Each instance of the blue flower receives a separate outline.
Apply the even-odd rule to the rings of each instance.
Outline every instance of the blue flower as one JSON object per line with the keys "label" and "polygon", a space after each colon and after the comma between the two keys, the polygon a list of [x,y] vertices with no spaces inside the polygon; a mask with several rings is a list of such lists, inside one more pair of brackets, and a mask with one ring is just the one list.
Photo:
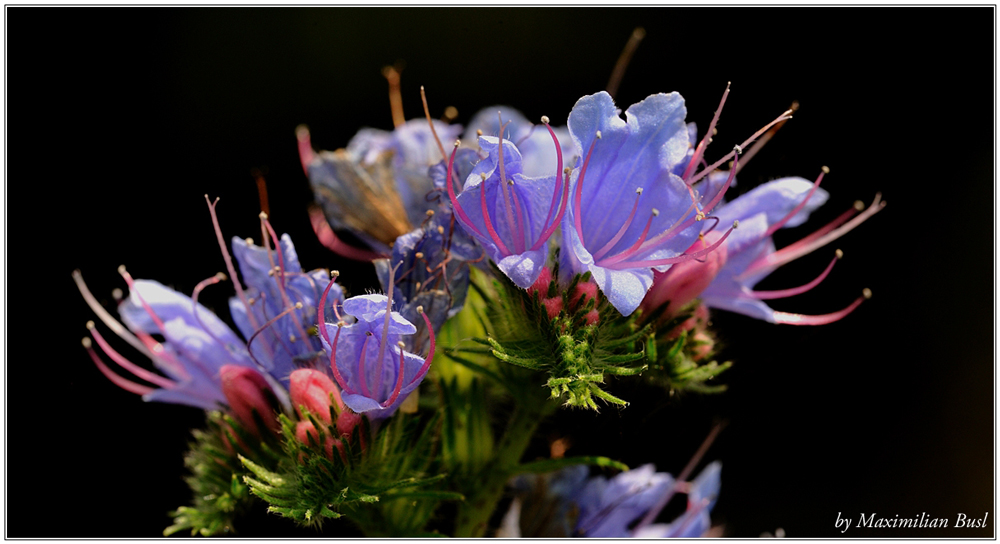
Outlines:
{"label": "blue flower", "polygon": [[[357,319],[354,324],[348,325],[342,320],[335,324],[325,323],[321,329],[324,345],[330,355],[330,364],[335,379],[342,390],[342,401],[354,412],[366,415],[372,422],[391,416],[406,397],[418,387],[429,368],[434,348],[434,334],[430,335],[429,353],[425,358],[406,351],[402,337],[416,333],[416,327],[397,312],[390,311],[390,296],[374,294],[352,297],[343,302],[343,311]],[[430,324],[425,314],[425,324],[430,331]],[[389,284],[393,285],[393,277],[390,272]],[[320,307],[325,306],[324,298]]]}
{"label": "blue flower", "polygon": [[708,465],[689,485],[687,507],[684,513],[672,522],[668,524],[655,524],[637,527],[630,536],[637,538],[695,538],[703,536],[711,527],[710,513],[716,502],[721,485],[721,463],[716,461]]}
{"label": "blue flower", "polygon": [[577,534],[588,537],[607,538],[620,538],[630,536],[629,525],[650,510],[657,502],[674,484],[674,478],[669,474],[656,472],[652,463],[619,474],[609,480],[601,476],[593,477],[574,499],[579,508],[579,514],[576,530]]}
{"label": "blue flower", "polygon": [[[840,254],[839,249],[837,255],[817,278],[799,287],[774,291],[753,290],[755,285],[780,266],[811,252],[835,240],[881,210],[884,204],[878,195],[870,208],[858,214],[863,208],[860,202],[829,224],[790,246],[777,251],[771,235],[780,228],[797,226],[805,222],[811,212],[823,204],[828,198],[827,192],[818,187],[823,177],[822,173],[814,183],[801,178],[785,178],[765,183],[719,208],[716,214],[720,223],[739,221],[740,228],[729,236],[716,253],[721,266],[715,266],[715,276],[699,296],[710,307],[728,310],[774,323],[816,325],[837,321],[853,311],[871,293],[866,289],[862,296],[840,311],[822,315],[805,315],[774,311],[764,300],[788,297],[808,291],[826,278]],[[683,270],[680,266],[666,273],[661,281],[669,284]],[[717,232],[705,233],[705,243],[712,243],[721,237]],[[692,262],[681,266],[708,271],[711,267]]]}
{"label": "blue flower", "polygon": [[674,263],[689,259],[683,253],[698,236],[701,227],[695,224],[695,209],[689,187],[678,173],[689,160],[689,133],[684,121],[686,111],[683,99],[677,93],[653,95],[629,108],[623,122],[611,97],[605,91],[579,99],[570,114],[568,124],[571,135],[584,154],[572,174],[572,204],[563,219],[562,272],[564,281],[574,273],[591,272],[596,283],[620,313],[627,316],[636,309],[653,282],[653,268],[662,270]]}
{"label": "blue flower", "polygon": [[[478,147],[479,136],[483,135],[500,137],[500,119],[506,120],[503,138],[514,143],[522,155],[521,167],[522,174],[527,177],[543,177],[552,174],[558,167],[557,155],[553,151],[553,142],[547,130],[541,125],[531,123],[527,118],[516,109],[505,106],[495,106],[485,108],[476,113],[468,125],[462,139],[463,143],[472,147]],[[567,127],[551,127],[560,144],[561,152],[564,156],[572,156],[576,151]]]}
{"label": "blue flower", "polygon": [[[517,285],[523,288],[531,286],[540,274],[547,256],[547,241],[557,226],[566,207],[568,186],[561,176],[530,178],[522,173],[520,152],[511,141],[483,135],[479,140],[481,148],[488,153],[488,157],[478,162],[466,179],[461,193],[455,197],[453,182],[446,185],[455,213],[462,227],[481,244],[500,269]],[[557,168],[562,168],[562,153],[557,147]],[[449,180],[453,171],[454,151],[449,162]]]}

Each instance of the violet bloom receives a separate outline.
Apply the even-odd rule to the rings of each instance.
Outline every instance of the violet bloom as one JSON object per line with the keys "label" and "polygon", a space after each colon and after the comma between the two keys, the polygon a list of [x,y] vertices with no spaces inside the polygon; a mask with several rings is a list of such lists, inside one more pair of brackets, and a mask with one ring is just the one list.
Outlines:
{"label": "violet bloom", "polygon": [[[722,192],[708,202],[703,202],[693,185],[702,179],[713,175],[717,167],[775,124],[787,118],[787,111],[714,164],[696,172],[708,143],[707,137],[692,151],[691,130],[684,122],[686,111],[683,99],[678,93],[653,95],[629,108],[624,122],[610,95],[601,92],[580,99],[571,112],[568,123],[571,134],[584,154],[581,163],[574,171],[572,204],[563,220],[562,280],[566,281],[572,274],[590,271],[601,290],[620,313],[627,316],[637,308],[653,282],[653,270],[664,271],[673,265],[704,257],[718,246],[712,245],[692,253],[685,253],[703,229],[698,223],[718,202],[732,181],[735,170],[728,175]],[[722,107],[721,103],[707,133],[712,133]],[[727,236],[736,226],[735,222],[722,237]],[[710,183],[714,188],[719,178],[715,176]]]}
{"label": "violet bloom", "polygon": [[[516,146],[508,140],[487,136],[479,137],[480,147],[489,155],[477,164],[466,179],[461,193],[456,198],[454,182],[445,184],[460,225],[480,243],[497,266],[517,285],[523,288],[531,286],[540,274],[547,257],[547,242],[559,223],[567,205],[568,185],[561,175],[563,162],[561,149],[546,117],[543,121],[556,149],[556,175],[536,178],[526,177],[522,172],[522,157]],[[449,161],[447,180],[453,181],[455,150]]]}
{"label": "violet bloom", "polygon": [[353,297],[345,300],[342,306],[345,313],[354,317],[357,321],[351,325],[345,324],[335,306],[336,324],[324,323],[325,293],[320,303],[321,334],[325,348],[330,355],[330,367],[337,383],[342,390],[342,402],[356,413],[363,414],[374,421],[390,417],[407,396],[417,388],[429,369],[435,346],[432,327],[422,308],[417,308],[430,334],[428,355],[424,357],[405,351],[402,337],[416,333],[416,327],[397,312],[391,311],[392,287],[394,283],[393,271],[390,271],[388,296],[373,294]]}
{"label": "violet bloom", "polygon": [[[777,268],[832,242],[882,209],[884,204],[878,195],[866,211],[860,202],[829,224],[799,241],[777,251],[771,235],[780,228],[797,226],[805,222],[811,212],[827,200],[828,194],[819,187],[825,173],[826,168],[813,184],[801,178],[785,178],[765,183],[719,208],[717,215],[720,222],[739,221],[740,229],[732,234],[704,263],[692,262],[677,266],[658,277],[647,304],[651,306],[670,299],[668,314],[698,297],[710,307],[728,310],[774,323],[809,325],[818,325],[837,321],[852,312],[871,292],[865,289],[863,295],[840,311],[822,315],[807,315],[777,312],[763,301],[793,296],[811,290],[826,278],[841,254],[839,250],[824,271],[812,281],[798,287],[773,291],[754,290],[754,286]],[[721,237],[715,232],[706,232],[703,243],[711,245]]]}

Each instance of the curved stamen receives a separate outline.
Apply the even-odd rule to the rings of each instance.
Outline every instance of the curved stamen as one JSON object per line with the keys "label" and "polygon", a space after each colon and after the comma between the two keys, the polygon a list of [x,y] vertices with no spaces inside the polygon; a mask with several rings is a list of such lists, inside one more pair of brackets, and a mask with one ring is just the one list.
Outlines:
{"label": "curved stamen", "polygon": [[[280,241],[269,221],[266,213],[261,212],[260,217],[274,243],[278,257],[280,280],[276,282],[285,307],[291,307],[292,303],[286,289],[286,279],[283,250],[282,251]],[[302,338],[306,338],[308,335],[297,313],[292,312],[291,317]]]}
{"label": "curved stamen", "polygon": [[400,362],[398,372],[397,380],[392,393],[388,399],[380,405],[384,408],[391,406],[396,400],[401,390],[404,374],[404,368],[405,356],[403,348],[406,345],[401,341],[397,343],[400,353]]}
{"label": "curved stamen", "polygon": [[384,359],[386,344],[388,340],[388,331],[391,319],[393,299],[393,294],[395,282],[395,273],[403,263],[401,261],[389,270],[387,295],[387,305],[381,338],[379,342],[379,348],[377,361],[379,370],[376,379],[374,390],[377,395],[381,390],[382,378],[384,371]]}
{"label": "curved stamen", "polygon": [[584,246],[584,240],[582,231],[581,214],[582,185],[584,180],[585,175],[596,141],[602,138],[601,131],[596,131],[595,137],[590,146],[578,177],[574,198],[573,210],[574,214],[574,226],[579,239],[580,244]]}
{"label": "curved stamen", "polygon": [[594,261],[596,261],[605,255],[623,236],[632,223],[638,207],[639,199],[643,191],[641,187],[636,189],[636,198],[632,210],[624,223],[614,237],[610,240],[595,254],[593,256]]}
{"label": "curved stamen", "polygon": [[863,212],[838,228],[834,229],[819,237],[811,237],[810,241],[805,244],[789,246],[783,249],[762,257],[750,264],[745,271],[736,278],[738,280],[763,269],[771,269],[776,268],[810,253],[837,239],[853,229],[886,206],[881,200],[881,194],[877,193],[873,203]]}
{"label": "curved stamen", "polygon": [[807,292],[821,283],[828,275],[836,263],[843,255],[842,251],[838,249],[834,257],[823,272],[816,278],[810,282],[804,285],[799,287],[780,290],[760,291],[756,290],[747,290],[748,294],[759,300],[769,300],[789,297]]}
{"label": "curved stamen", "polygon": [[218,196],[214,201],[211,201],[206,193],[204,197],[208,205],[216,237],[225,262],[229,277],[232,281],[236,292],[246,310],[251,326],[256,329],[259,325],[251,310],[245,293],[238,279],[232,260],[221,231],[215,208],[219,200]]}
{"label": "curved stamen", "polygon": [[555,218],[544,230],[535,243],[531,248],[532,251],[539,249],[551,236],[561,223],[563,217],[568,206],[569,196],[570,177],[571,169],[567,167],[563,169],[564,174],[564,178],[561,182],[562,188],[562,196],[560,200],[558,211]]}
{"label": "curved stamen", "polygon": [[693,155],[681,178],[686,182],[691,175],[703,156],[705,150],[711,141],[716,126],[727,98],[730,91],[731,82],[727,82],[727,86],[708,128]]}
{"label": "curved stamen", "polygon": [[456,140],[453,150],[449,158],[446,183],[448,195],[453,207],[453,209],[465,226],[466,226],[482,238],[483,236],[479,229],[473,223],[467,214],[458,203],[453,184],[452,179],[454,171],[453,166],[454,160],[460,141]]}
{"label": "curved stamen", "polygon": [[524,229],[526,223],[524,222],[522,208],[517,193],[514,189],[514,184],[512,179],[509,183],[511,187],[511,196],[513,201],[513,205],[516,213],[517,223],[517,238],[518,244],[521,248],[521,252],[523,253],[526,245]]}
{"label": "curved stamen", "polygon": [[774,313],[775,322],[779,324],[802,325],[823,325],[835,322],[845,317],[855,310],[863,301],[869,299],[872,295],[870,289],[863,289],[863,294],[848,306],[841,311],[820,315],[808,315],[779,312]]}
{"label": "curved stamen", "polygon": [[[770,129],[744,153],[744,164],[734,168],[737,174],[739,173],[740,169],[746,165],[760,150],[777,132],[786,123],[787,119],[777,124]],[[799,103],[794,101],[790,106],[789,111],[795,113],[799,108]]]}
{"label": "curved stamen", "polygon": [[146,312],[150,317],[161,333],[165,333],[165,326],[161,319],[156,314],[142,296],[138,292],[135,288],[134,281],[130,274],[126,270],[125,265],[120,265],[118,269],[119,274],[124,278],[130,290],[130,292],[135,293],[141,304]]}
{"label": "curved stamen", "polygon": [[209,337],[228,350],[229,346],[215,335],[209,328],[205,326],[198,314],[198,299],[200,292],[209,285],[213,285],[218,283],[227,279],[226,275],[220,272],[214,276],[198,283],[195,288],[192,294],[192,313],[196,321],[203,331],[207,333]]}
{"label": "curved stamen", "polygon": [[344,321],[340,321],[336,324],[338,328],[331,346],[331,358],[330,362],[333,373],[336,380],[341,389],[349,394],[355,394],[355,392],[349,387],[347,382],[340,373],[336,361],[336,354],[340,333],[344,325]]}
{"label": "curved stamen", "polygon": [[302,303],[298,302],[295,306],[286,309],[271,319],[263,326],[256,330],[247,341],[247,350],[251,357],[263,373],[267,373],[267,371],[263,364],[258,361],[250,348],[254,339],[262,332],[268,329],[278,320],[294,310],[295,309],[302,309]]}
{"label": "curved stamen", "polygon": [[154,388],[136,383],[123,378],[109,369],[100,359],[96,352],[93,350],[90,338],[82,338],[82,344],[101,373],[113,383],[123,389],[132,393],[143,395],[153,392]]}
{"label": "curved stamen", "polygon": [[[448,156],[444,149],[442,144],[438,136],[429,112],[429,109],[424,86],[420,86],[420,91],[424,112],[432,133],[434,139],[443,158],[442,160],[447,160]],[[450,175],[448,180],[450,183]]]}
{"label": "curved stamen", "polygon": [[[324,290],[319,300],[319,304],[317,310],[317,327],[327,344],[332,346],[328,333],[325,320],[325,307],[328,294],[339,275],[339,271],[330,271],[331,279],[327,286]],[[336,307],[336,302],[333,306],[335,316],[339,322],[341,319]]]}
{"label": "curved stamen", "polygon": [[503,254],[508,255],[511,253],[499,238],[492,224],[487,207],[486,194],[486,179],[483,179],[479,185],[481,210],[487,230],[493,242]]}
{"label": "curved stamen", "polygon": [[729,153],[714,163],[695,174],[688,182],[689,185],[693,185],[720,166],[734,157],[736,153],[736,148],[742,149],[753,142],[764,133],[776,124],[791,118],[791,110],[787,110],[777,118],[766,125],[755,133],[749,138],[737,146]]}
{"label": "curved stamen", "polygon": [[822,166],[821,173],[813,184],[810,190],[799,204],[790,212],[777,222],[769,227],[762,237],[765,238],[770,236],[784,225],[803,209],[818,188],[824,177],[830,171],[828,167]]}
{"label": "curved stamen", "polygon": [[671,264],[675,264],[704,256],[713,251],[721,245],[738,226],[738,221],[734,221],[733,225],[720,239],[710,246],[706,248],[690,254],[686,254],[671,258],[640,261],[633,261],[619,262],[602,266],[614,270],[645,267],[656,267]]}
{"label": "curved stamen", "polygon": [[[155,360],[157,356],[150,346],[142,342],[103,308],[90,291],[83,279],[80,270],[74,270],[72,276],[78,288],[86,303],[105,325],[109,327],[113,332],[147,357]],[[180,370],[183,374],[182,367],[178,366],[177,370]]]}
{"label": "curved stamen", "polygon": [[823,227],[797,241],[781,249],[784,251],[805,246],[835,229],[853,217],[858,213],[865,210],[865,206],[862,201],[857,200],[854,205],[832,221]]}
{"label": "curved stamen", "polygon": [[652,220],[659,215],[659,211],[655,207],[652,211],[650,216],[644,229],[634,244],[624,251],[609,258],[602,261],[599,266],[610,264],[618,263],[639,251],[647,236],[651,226]]}
{"label": "curved stamen", "polygon": [[371,397],[371,395],[367,387],[366,371],[365,364],[367,343],[369,338],[374,335],[369,331],[367,331],[363,342],[359,359],[358,372],[361,391],[364,396]]}
{"label": "curved stamen", "polygon": [[429,348],[428,353],[423,364],[415,376],[414,380],[418,381],[421,380],[428,370],[431,364],[435,351],[435,336],[432,325],[424,310],[423,306],[418,306],[416,310],[423,318],[429,334]]}
{"label": "curved stamen", "polygon": [[353,247],[340,240],[329,224],[321,208],[317,206],[311,206],[308,211],[312,228],[318,239],[323,246],[337,254],[349,259],[365,262],[369,262],[384,257],[376,252],[365,249]]}
{"label": "curved stamen", "polygon": [[702,208],[702,213],[706,214],[710,212],[715,206],[719,204],[730,187],[738,170],[740,150],[733,148],[738,152],[734,156],[734,162],[726,181],[723,186],[717,193],[709,203]]}
{"label": "curved stamen", "polygon": [[515,222],[514,214],[512,206],[512,202],[507,185],[507,179],[505,171],[505,164],[503,150],[503,132],[507,124],[503,124],[500,112],[498,112],[498,120],[501,124],[500,128],[499,145],[498,151],[499,159],[499,182],[504,200],[506,218],[509,226],[515,227],[516,234],[513,246],[517,253],[524,253],[524,242],[523,227],[520,222]]}
{"label": "curved stamen", "polygon": [[167,378],[147,370],[133,363],[113,349],[105,340],[95,327],[93,321],[88,321],[86,326],[90,333],[101,348],[104,353],[120,366],[134,375],[139,378],[155,384],[160,387],[169,389],[175,386],[176,382]]}
{"label": "curved stamen", "polygon": [[[560,144],[556,135],[550,126],[548,117],[543,116],[542,120],[555,144],[557,157],[557,169],[556,182],[552,200],[545,221],[542,223],[543,227],[543,231],[531,248],[532,251],[536,250],[546,242],[560,222],[567,206],[569,182],[569,172],[565,172],[566,178],[564,182],[562,177],[564,173],[563,164],[563,157]],[[558,211],[554,220],[550,225],[549,221],[555,208],[558,203]],[[560,199],[560,192],[562,195]]]}

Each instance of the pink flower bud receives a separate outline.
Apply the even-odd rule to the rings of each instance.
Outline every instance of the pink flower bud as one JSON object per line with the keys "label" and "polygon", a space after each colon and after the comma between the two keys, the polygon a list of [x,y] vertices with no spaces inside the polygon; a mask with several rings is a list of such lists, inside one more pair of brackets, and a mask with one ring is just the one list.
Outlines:
{"label": "pink flower bud", "polygon": [[559,314],[563,307],[563,299],[559,296],[551,298],[544,298],[542,301],[548,315],[549,319],[553,319]]}
{"label": "pink flower bud", "polygon": [[276,400],[273,392],[263,376],[254,369],[235,365],[223,365],[220,370],[220,375],[223,393],[226,398],[233,416],[239,422],[249,431],[259,436],[259,431],[253,414],[255,411],[270,429],[275,432],[279,432],[280,424],[274,415],[276,404]]}
{"label": "pink flower bud", "polygon": [[543,298],[547,295],[549,286],[551,282],[552,278],[551,270],[547,267],[543,267],[539,276],[535,282],[528,288],[528,292],[539,292]]}
{"label": "pink flower bud", "polygon": [[[321,444],[320,434],[311,421],[301,421],[296,424],[295,434],[298,441],[305,445],[315,444],[316,445]],[[312,438],[312,442],[310,442],[310,437]]]}
{"label": "pink flower bud", "polygon": [[[666,273],[654,272],[654,280],[641,305],[644,312],[649,313],[664,304],[669,303],[663,315],[664,320],[674,316],[683,307],[699,296],[712,282],[727,260],[727,244],[721,244],[717,249],[704,256],[704,263],[694,259],[675,264]],[[704,249],[713,243],[710,239],[716,236],[711,235],[697,241],[685,252],[689,254]]]}
{"label": "pink flower bud", "polygon": [[570,301],[574,307],[586,304],[588,298],[596,300],[598,287],[596,283],[588,282],[580,282],[575,287],[572,295]]}
{"label": "pink flower bud", "polygon": [[599,314],[598,310],[594,309],[589,312],[585,315],[586,325],[592,325],[596,324],[599,320]]}
{"label": "pink flower bud", "polygon": [[[303,407],[309,412],[327,424],[332,424],[330,410],[331,404],[339,414],[341,407],[334,399],[339,399],[339,393],[333,381],[323,372],[315,369],[300,369],[293,372],[290,376],[290,395],[294,407],[299,408]],[[304,411],[301,416],[305,417]]]}

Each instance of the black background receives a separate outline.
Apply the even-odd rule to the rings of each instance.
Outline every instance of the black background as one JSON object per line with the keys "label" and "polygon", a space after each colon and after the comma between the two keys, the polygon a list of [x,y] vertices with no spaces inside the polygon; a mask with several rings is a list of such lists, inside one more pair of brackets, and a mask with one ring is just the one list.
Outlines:
{"label": "black background", "polygon": [[[823,327],[777,326],[718,311],[713,318],[727,358],[737,363],[722,379],[731,389],[722,396],[667,398],[661,393],[613,383],[611,390],[634,401],[628,409],[564,413],[543,428],[541,438],[574,435],[570,454],[601,453],[635,465],[649,461],[676,475],[717,420],[729,423],[705,458],[723,460],[723,488],[713,518],[730,536],[753,536],[782,527],[789,536],[835,537],[834,520],[877,511],[879,516],[990,517],[986,530],[851,530],[843,536],[993,536],[995,519],[992,235],[994,8],[438,9],[7,8],[7,173],[6,534],[11,537],[153,537],[170,522],[165,512],[188,501],[182,458],[189,430],[203,422],[198,409],[144,402],[104,380],[78,344],[90,315],[69,274],[80,267],[92,290],[108,303],[113,287],[125,287],[115,269],[124,262],[135,277],[156,278],[186,293],[223,267],[202,195],[218,196],[223,233],[259,238],[257,195],[250,168],[266,168],[273,224],[294,238],[303,266],[339,268],[353,293],[375,285],[372,273],[324,250],[314,239],[304,210],[312,197],[297,158],[294,126],[308,123],[317,149],[341,148],[360,126],[392,127],[382,66],[405,60],[401,89],[407,118],[420,117],[419,85],[426,85],[433,116],[454,105],[462,123],[481,107],[503,102],[562,126],[576,98],[603,89],[623,45],[637,24],[648,31],[615,97],[622,109],[654,92],[679,90],[687,100],[689,119],[705,128],[728,80],[733,84],[710,161],[798,100],[802,110],[740,174],[738,192],[779,176],[813,177],[827,164],[830,200],[806,226],[777,234],[779,246],[801,238],[852,205],[882,190],[888,208],[841,240],[771,275],[761,289],[801,285],[821,270],[836,246],[847,254],[825,283],[808,294],[772,304],[783,312],[824,313],[840,309],[869,286],[876,296],[843,321]],[[243,535],[278,534],[287,525],[276,518],[245,527]],[[229,287],[213,287],[201,299],[224,313]]]}

